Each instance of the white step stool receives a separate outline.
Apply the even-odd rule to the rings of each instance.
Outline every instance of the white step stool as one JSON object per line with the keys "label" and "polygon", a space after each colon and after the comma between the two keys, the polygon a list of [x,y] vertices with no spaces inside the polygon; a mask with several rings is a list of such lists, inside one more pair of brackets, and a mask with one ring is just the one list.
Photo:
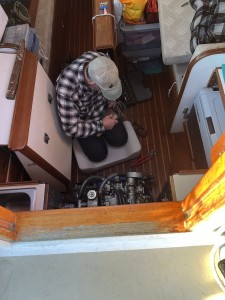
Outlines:
{"label": "white step stool", "polygon": [[73,147],[78,166],[81,171],[85,173],[91,173],[110,166],[120,163],[139,156],[141,151],[141,146],[136,134],[130,122],[125,120],[123,123],[125,127],[128,134],[128,140],[126,144],[121,147],[113,147],[108,144],[108,155],[103,161],[99,162],[94,162],[90,161],[84,153],[77,139],[73,139]]}

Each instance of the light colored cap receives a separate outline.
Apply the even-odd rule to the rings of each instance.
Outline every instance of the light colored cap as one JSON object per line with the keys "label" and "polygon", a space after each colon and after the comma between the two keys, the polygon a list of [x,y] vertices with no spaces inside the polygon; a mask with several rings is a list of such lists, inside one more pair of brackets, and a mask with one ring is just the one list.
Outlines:
{"label": "light colored cap", "polygon": [[100,56],[92,60],[88,65],[88,74],[90,78],[95,84],[99,86],[104,97],[109,100],[115,100],[119,98],[121,96],[122,92],[122,87],[121,82],[119,78],[118,71],[118,69],[114,62],[109,58],[104,56]]}

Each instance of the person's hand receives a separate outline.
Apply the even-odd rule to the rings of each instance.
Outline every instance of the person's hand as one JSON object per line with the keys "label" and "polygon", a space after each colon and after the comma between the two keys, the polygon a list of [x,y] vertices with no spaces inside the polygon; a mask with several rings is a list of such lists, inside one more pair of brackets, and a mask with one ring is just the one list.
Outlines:
{"label": "person's hand", "polygon": [[112,100],[108,101],[108,108],[112,108],[116,103],[116,100]]}
{"label": "person's hand", "polygon": [[111,114],[107,115],[102,119],[102,120],[105,130],[110,130],[119,122],[117,121],[119,120],[115,119],[115,115]]}

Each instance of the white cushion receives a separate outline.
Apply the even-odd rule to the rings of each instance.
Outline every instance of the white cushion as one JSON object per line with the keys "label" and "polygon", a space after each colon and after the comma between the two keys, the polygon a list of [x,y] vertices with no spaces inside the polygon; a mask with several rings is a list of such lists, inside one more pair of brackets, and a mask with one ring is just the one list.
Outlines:
{"label": "white cushion", "polygon": [[96,162],[90,161],[84,153],[77,139],[73,139],[73,147],[78,166],[81,171],[85,173],[91,173],[110,166],[120,163],[139,156],[141,151],[141,145],[131,124],[128,120],[123,122],[128,134],[128,141],[124,146],[120,147],[113,147],[108,144],[108,155],[104,160],[100,162]]}
{"label": "white cushion", "polygon": [[190,4],[186,5],[182,7],[181,5],[189,1],[187,0],[158,0],[159,12],[159,19],[161,40],[162,52],[162,56],[164,64],[167,65],[177,64],[189,62],[192,55],[190,49],[190,40],[191,36],[190,27],[195,11]]}

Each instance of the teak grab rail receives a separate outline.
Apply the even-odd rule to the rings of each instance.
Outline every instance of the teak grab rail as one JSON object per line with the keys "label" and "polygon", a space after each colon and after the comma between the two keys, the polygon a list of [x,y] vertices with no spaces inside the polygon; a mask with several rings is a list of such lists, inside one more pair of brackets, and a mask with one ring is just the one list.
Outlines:
{"label": "teak grab rail", "polygon": [[107,14],[102,13],[101,15],[100,10],[100,5],[102,1],[98,0],[92,0],[92,11],[93,19],[92,17],[93,31],[93,47],[96,51],[106,49],[115,49],[116,45],[115,28],[115,23],[113,13],[113,4],[111,0],[107,2]]}

